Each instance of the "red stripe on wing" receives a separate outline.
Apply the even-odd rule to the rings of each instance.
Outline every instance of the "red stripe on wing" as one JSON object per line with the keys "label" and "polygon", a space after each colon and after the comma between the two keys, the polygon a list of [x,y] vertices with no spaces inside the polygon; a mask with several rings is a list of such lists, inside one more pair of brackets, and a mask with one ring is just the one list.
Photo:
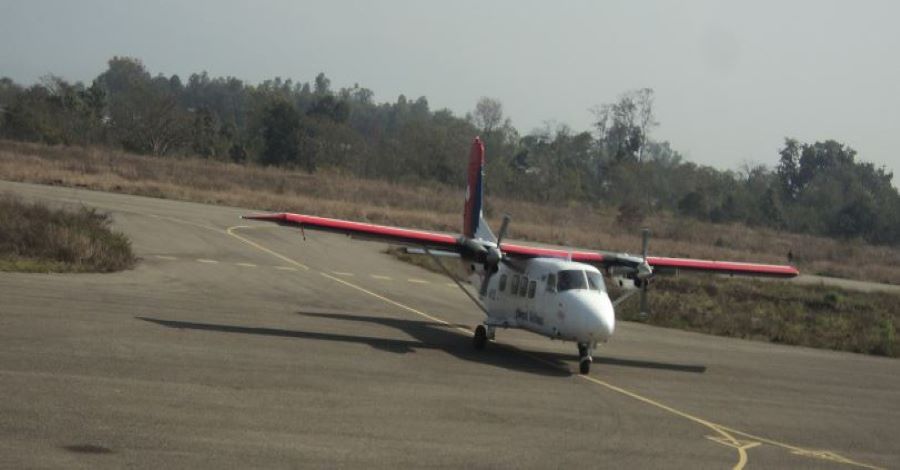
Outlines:
{"label": "red stripe on wing", "polygon": [[588,251],[572,251],[524,246],[504,243],[501,247],[502,251],[508,255],[514,256],[531,257],[536,257],[569,258],[570,252],[572,261],[587,263],[603,263],[604,257],[601,253]]}
{"label": "red stripe on wing", "polygon": [[445,248],[453,248],[458,246],[457,240],[454,236],[373,224],[290,213],[279,213],[275,214],[263,214],[244,216],[245,219],[274,222],[284,225],[293,225],[308,228],[335,232],[408,244],[421,244],[431,246],[439,246]]}
{"label": "red stripe on wing", "polygon": [[780,277],[796,277],[800,273],[794,266],[721,261],[714,261],[680,258],[648,257],[647,261],[652,267],[673,268],[688,270],[715,272],[726,274],[733,274]]}

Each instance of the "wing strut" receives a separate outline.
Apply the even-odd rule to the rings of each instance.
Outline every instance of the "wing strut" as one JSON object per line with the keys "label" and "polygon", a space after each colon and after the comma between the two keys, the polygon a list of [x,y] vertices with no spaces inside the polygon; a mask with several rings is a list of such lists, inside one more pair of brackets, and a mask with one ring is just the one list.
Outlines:
{"label": "wing strut", "polygon": [[447,276],[451,278],[454,282],[486,315],[489,315],[487,310],[482,303],[471,294],[447,268],[443,264],[438,257],[433,254],[427,247],[423,246],[423,249],[444,272]]}

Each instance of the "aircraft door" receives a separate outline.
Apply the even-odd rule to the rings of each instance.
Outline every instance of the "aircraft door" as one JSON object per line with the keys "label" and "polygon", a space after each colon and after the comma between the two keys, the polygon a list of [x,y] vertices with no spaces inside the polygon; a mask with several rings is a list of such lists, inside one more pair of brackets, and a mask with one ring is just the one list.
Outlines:
{"label": "aircraft door", "polygon": [[537,292],[536,295],[535,310],[539,311],[544,320],[546,333],[556,336],[562,334],[561,332],[564,328],[564,315],[561,315],[558,303],[557,290],[557,277],[556,273],[547,273],[539,278],[536,288]]}

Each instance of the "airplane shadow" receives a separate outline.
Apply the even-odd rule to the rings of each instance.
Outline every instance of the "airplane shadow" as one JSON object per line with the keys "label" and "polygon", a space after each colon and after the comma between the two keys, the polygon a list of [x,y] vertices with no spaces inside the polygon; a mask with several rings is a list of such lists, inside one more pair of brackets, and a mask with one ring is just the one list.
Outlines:
{"label": "airplane shadow", "polygon": [[432,322],[337,314],[308,313],[308,315],[346,320],[367,321],[397,328],[416,339],[394,339],[379,337],[260,327],[254,327],[162,319],[138,316],[137,319],[171,328],[291,338],[364,344],[379,350],[399,354],[413,353],[419,350],[441,350],[461,359],[490,365],[516,371],[556,377],[570,376],[571,372],[566,363],[555,358],[547,359],[549,364],[542,364],[505,348],[496,348],[488,353],[474,350],[470,341],[460,333],[453,330],[453,326]]}
{"label": "airplane shadow", "polygon": [[[577,354],[529,351],[526,356],[514,346],[501,343],[490,343],[485,351],[474,350],[470,338],[456,330],[457,326],[468,329],[465,325],[450,325],[437,322],[331,312],[295,312],[299,315],[344,321],[361,322],[391,327],[404,332],[414,339],[397,339],[369,336],[260,327],[254,327],[150,318],[140,316],[135,318],[170,328],[291,338],[364,344],[381,351],[402,354],[413,353],[417,350],[441,350],[460,359],[494,366],[520,372],[559,377],[572,376],[571,366],[577,363]],[[597,355],[593,358],[595,364],[697,373],[705,373],[706,366],[634,360]]]}
{"label": "airplane shadow", "polygon": [[[454,347],[458,346],[460,334],[451,330],[456,328],[471,329],[470,326],[458,324],[448,325],[442,323],[330,312],[296,312],[300,315],[341,320],[374,323],[398,329],[427,344],[439,344],[447,338]],[[626,359],[599,354],[594,356],[594,366],[598,364],[621,367],[631,367],[694,373],[705,373],[707,366]],[[528,351],[528,355],[541,359],[545,368],[556,367],[566,370],[563,375],[571,375],[570,364],[577,364],[577,355],[573,344],[573,354],[546,352]],[[462,345],[467,357],[472,357],[481,362],[486,362],[485,352],[473,351],[471,345],[471,341],[466,338]],[[505,351],[524,357],[516,346],[500,343],[488,344],[488,349]],[[502,329],[497,333],[502,335]],[[444,336],[439,338],[434,335]]]}

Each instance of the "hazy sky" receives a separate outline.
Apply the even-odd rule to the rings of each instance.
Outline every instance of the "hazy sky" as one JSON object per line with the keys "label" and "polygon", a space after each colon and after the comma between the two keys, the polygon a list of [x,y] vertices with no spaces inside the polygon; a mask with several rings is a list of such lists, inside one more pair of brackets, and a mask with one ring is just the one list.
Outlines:
{"label": "hazy sky", "polygon": [[446,107],[463,116],[482,95],[500,99],[516,127],[524,133],[551,121],[585,131],[591,126],[591,106],[614,100],[623,91],[643,87],[654,88],[659,125],[654,137],[668,140],[691,160],[724,168],[737,168],[746,161],[774,164],[785,135],[805,141],[832,138],[857,148],[861,158],[900,172],[900,154],[893,149],[900,127],[900,2],[892,1],[582,1],[464,0],[442,1],[161,1],[157,2],[0,0],[0,75],[28,84],[51,72],[72,80],[89,80],[105,69],[105,61],[115,55],[138,56],[152,73],[188,75],[205,69],[211,76],[230,75],[255,83],[276,76],[309,82],[322,70],[336,88],[357,83],[373,90],[377,101],[394,101],[401,92],[411,99],[425,94],[433,110]]}

